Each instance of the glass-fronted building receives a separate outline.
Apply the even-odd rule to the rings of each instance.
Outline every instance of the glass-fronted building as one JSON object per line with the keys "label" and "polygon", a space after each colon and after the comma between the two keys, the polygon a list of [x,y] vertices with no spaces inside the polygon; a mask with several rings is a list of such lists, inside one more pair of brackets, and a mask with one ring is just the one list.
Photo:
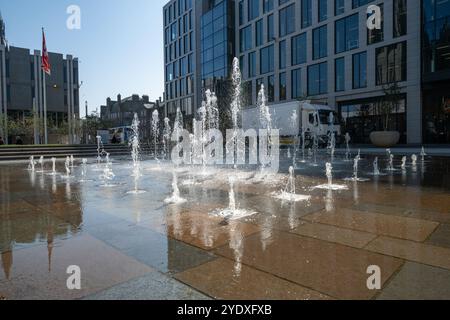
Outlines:
{"label": "glass-fronted building", "polygon": [[425,143],[450,143],[450,0],[422,0],[422,49],[423,87],[423,130]]}
{"label": "glass-fronted building", "polygon": [[[449,67],[450,56],[449,33],[450,0],[221,0],[192,0],[193,19],[192,28],[194,45],[191,71],[195,88],[192,93],[194,109],[200,107],[204,89],[214,89],[217,93],[218,84],[226,83],[230,76],[231,62],[234,56],[239,58],[243,81],[243,104],[249,107],[256,105],[258,91],[262,83],[267,88],[268,102],[274,106],[292,101],[307,99],[333,106],[341,117],[344,131],[352,134],[354,143],[370,143],[369,136],[371,131],[384,129],[382,117],[379,106],[386,97],[386,92],[394,87],[398,87],[400,91],[387,129],[400,131],[402,143],[416,144],[427,143],[449,143]],[[367,11],[372,4],[379,8],[380,29],[369,30],[367,23],[377,11]],[[171,88],[171,60],[166,60],[166,95],[172,96],[175,89]],[[167,39],[166,48],[171,45],[172,28],[171,23],[166,24]],[[182,2],[188,0],[172,0],[166,7]]]}

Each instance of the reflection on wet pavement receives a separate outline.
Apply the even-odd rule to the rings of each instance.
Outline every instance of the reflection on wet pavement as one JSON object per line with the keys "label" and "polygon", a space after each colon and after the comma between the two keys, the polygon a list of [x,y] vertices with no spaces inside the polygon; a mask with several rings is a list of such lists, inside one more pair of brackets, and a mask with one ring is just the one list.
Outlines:
{"label": "reflection on wet pavement", "polygon": [[[172,167],[168,164],[159,167],[151,161],[142,162],[143,172],[139,187],[147,192],[143,194],[127,194],[133,187],[129,161],[114,162],[115,187],[104,189],[93,164],[87,168],[90,181],[80,182],[81,168],[76,168],[73,179],[26,171],[23,165],[0,165],[0,296],[9,299],[318,299],[450,299],[450,167],[448,159],[436,159],[409,169],[406,174],[400,171],[378,177],[369,177],[371,159],[362,162],[361,176],[367,176],[372,181],[357,183],[342,181],[352,171],[352,164],[336,161],[334,181],[348,186],[349,190],[336,191],[318,190],[313,187],[326,182],[324,168],[300,164],[296,171],[296,188],[300,194],[312,195],[310,201],[291,203],[276,199],[270,195],[285,186],[288,159],[282,163],[282,171],[264,183],[257,180],[251,172],[240,171],[234,189],[238,208],[253,211],[257,214],[234,221],[211,215],[214,210],[228,206],[228,177],[235,173],[232,169],[220,168],[205,176],[196,175],[197,169],[188,168],[178,174],[181,196],[189,201],[178,205],[165,205],[163,200],[172,194]],[[80,266],[82,273],[82,290],[67,290],[67,268],[70,264]],[[367,289],[367,267],[374,264],[381,268],[382,290]]]}

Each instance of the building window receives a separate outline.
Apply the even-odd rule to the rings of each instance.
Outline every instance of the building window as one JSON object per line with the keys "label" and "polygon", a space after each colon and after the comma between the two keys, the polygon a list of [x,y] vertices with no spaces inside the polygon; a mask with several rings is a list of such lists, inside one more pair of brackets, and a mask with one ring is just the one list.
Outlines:
{"label": "building window", "polygon": [[273,10],[274,6],[273,1],[275,0],[263,0],[263,12],[264,14],[269,12]]}
{"label": "building window", "polygon": [[280,10],[279,15],[280,33],[280,37],[282,37],[291,33],[295,32],[295,4],[293,4]]}
{"label": "building window", "polygon": [[292,99],[296,99],[302,97],[301,80],[301,69],[294,69],[296,70],[292,70],[291,76],[292,88]]}
{"label": "building window", "polygon": [[[394,26],[393,35],[395,37],[399,37],[407,34],[407,5],[406,0],[394,0],[393,7],[394,5],[393,16],[393,28]],[[449,8],[448,14],[450,15],[450,4],[449,5],[448,4]],[[450,3],[450,2],[448,0],[447,3]]]}
{"label": "building window", "polygon": [[267,17],[267,42],[269,42],[273,41],[275,37],[274,24],[274,18],[273,14]]}
{"label": "building window", "polygon": [[260,54],[260,73],[263,74],[274,71],[274,46],[272,45],[261,49]]}
{"label": "building window", "polygon": [[308,95],[314,95],[323,94],[327,93],[327,79],[328,81],[327,72],[327,62],[314,65],[308,67]]}
{"label": "building window", "polygon": [[375,0],[352,0],[352,8],[356,8],[367,4]]}
{"label": "building window", "polygon": [[365,88],[367,85],[367,57],[366,52],[361,52],[363,53],[354,54],[353,57],[353,89]]}
{"label": "building window", "polygon": [[321,27],[313,30],[313,59],[319,59],[327,56],[327,27],[326,25]]}
{"label": "building window", "polygon": [[255,26],[256,28],[256,47],[260,46],[262,45],[264,40],[263,39],[263,19],[261,19],[257,21]]}
{"label": "building window", "polygon": [[252,44],[252,26],[250,25],[240,30],[240,51],[243,52],[251,49],[253,45]]}
{"label": "building window", "polygon": [[256,80],[256,92],[255,90],[256,101],[258,101],[258,98],[259,92],[261,89],[261,85],[263,84],[263,80],[264,79],[260,78]]}
{"label": "building window", "polygon": [[423,35],[422,39],[423,43],[423,69],[424,74],[450,69],[450,5],[450,1],[439,1],[423,0]]}
{"label": "building window", "polygon": [[379,48],[376,49],[376,84],[379,85],[402,81],[406,81],[407,75],[406,69],[407,65],[406,60],[406,53],[407,47],[406,42],[403,42]]}
{"label": "building window", "polygon": [[335,0],[335,16],[339,15],[344,13],[345,9],[345,0]]}
{"label": "building window", "polygon": [[292,38],[291,43],[291,48],[292,52],[291,57],[292,61],[292,65],[297,65],[302,63],[306,63],[307,59],[307,47],[306,42],[307,40],[306,33],[304,33],[299,35]]}
{"label": "building window", "polygon": [[239,25],[243,25],[244,23],[244,1],[242,0],[240,1],[239,2]]}
{"label": "building window", "polygon": [[354,14],[354,15],[341,19],[335,22],[335,53],[340,53],[346,51],[355,49],[359,47],[359,23],[358,14]]}
{"label": "building window", "polygon": [[279,78],[279,100],[282,101],[286,100],[286,73],[280,73]]}
{"label": "building window", "polygon": [[302,0],[301,16],[302,18],[302,28],[305,28],[311,26],[312,22],[312,0]]}
{"label": "building window", "polygon": [[[383,4],[379,4],[378,6],[380,7],[381,13],[381,29],[372,29],[372,30],[367,28],[367,43],[368,45],[377,43],[383,41],[384,37],[384,8]],[[371,15],[372,14],[368,14],[368,19]]]}
{"label": "building window", "polygon": [[268,77],[268,100],[269,102],[273,102],[274,101],[275,89],[274,76],[272,75]]}
{"label": "building window", "polygon": [[328,8],[327,4],[328,0],[318,0],[318,21],[321,22],[326,20],[328,16]]}
{"label": "building window", "polygon": [[258,17],[259,15],[259,6],[260,0],[248,0],[248,21],[250,21]]}
{"label": "building window", "polygon": [[286,68],[286,41],[284,40],[279,43],[279,68],[282,69]]}
{"label": "building window", "polygon": [[341,91],[345,91],[345,58],[343,57],[335,60],[335,91],[337,92]]}
{"label": "building window", "polygon": [[249,58],[248,65],[248,74],[249,78],[256,76],[256,54],[255,52],[251,52],[248,57]]}

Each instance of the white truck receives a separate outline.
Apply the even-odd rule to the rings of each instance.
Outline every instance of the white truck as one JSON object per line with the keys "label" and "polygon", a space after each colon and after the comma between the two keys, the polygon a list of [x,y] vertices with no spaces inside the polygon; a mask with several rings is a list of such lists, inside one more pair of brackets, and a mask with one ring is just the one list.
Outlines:
{"label": "white truck", "polygon": [[[282,142],[291,140],[291,144],[294,140],[291,138],[296,138],[302,135],[302,132],[305,132],[306,147],[312,146],[312,141],[313,133],[316,132],[319,141],[319,145],[326,146],[331,132],[334,131],[337,143],[342,142],[341,127],[339,123],[337,114],[333,107],[327,105],[313,104],[308,101],[294,101],[290,102],[268,106],[272,121],[272,128],[280,130],[280,135]],[[244,130],[260,128],[260,117],[258,107],[251,107],[243,110],[242,115],[242,125]],[[333,124],[330,123],[330,119],[333,120]]]}

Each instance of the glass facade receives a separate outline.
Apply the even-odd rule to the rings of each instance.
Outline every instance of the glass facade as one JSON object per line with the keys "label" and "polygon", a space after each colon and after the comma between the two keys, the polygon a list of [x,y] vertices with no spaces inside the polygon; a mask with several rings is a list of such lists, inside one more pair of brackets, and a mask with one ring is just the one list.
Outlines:
{"label": "glass facade", "polygon": [[335,4],[335,14],[336,16],[344,13],[345,11],[345,0],[334,0]]}
{"label": "glass facade", "polygon": [[274,47],[275,46],[271,45],[260,50],[260,73],[263,74],[268,73],[274,71]]}
{"label": "glass facade", "polygon": [[355,14],[339,20],[335,22],[335,54],[359,48],[359,21],[358,14]]}
{"label": "glass facade", "polygon": [[282,69],[286,68],[286,53],[287,55],[286,48],[286,41],[284,40],[279,43],[279,68]]}
{"label": "glass facade", "polygon": [[328,0],[318,0],[318,21],[320,22],[325,21],[328,17],[328,4],[327,6]]}
{"label": "glass facade", "polygon": [[203,80],[215,78],[224,78],[228,77],[231,62],[230,55],[228,51],[230,39],[232,36],[232,30],[229,21],[231,20],[228,5],[227,7],[228,1],[222,1],[209,11],[203,14],[201,18],[201,56],[202,78]]}
{"label": "glass facade", "polygon": [[[339,104],[339,112],[342,118],[343,132],[348,132],[352,138],[352,143],[361,143],[370,144],[370,133],[374,131],[383,131],[383,119],[384,117],[380,107],[383,100],[383,97],[374,98],[352,101]],[[406,98],[402,96],[399,100],[389,118],[388,125],[388,130],[398,131],[401,135],[400,143],[406,143]]]}
{"label": "glass facade", "polygon": [[450,143],[450,78],[450,0],[423,0],[422,3],[422,48],[423,84],[424,88],[422,96],[422,101],[423,137],[424,143],[433,144],[443,143],[448,144]]}
{"label": "glass facade", "polygon": [[312,22],[312,0],[301,0],[301,5],[302,5],[301,9],[301,13],[302,23],[301,21],[302,28],[305,28],[311,26]]}
{"label": "glass facade", "polygon": [[301,69],[294,69],[296,70],[292,70],[291,81],[292,79],[292,99],[297,99],[301,97],[302,97],[301,82]]}
{"label": "glass facade", "polygon": [[282,101],[286,100],[287,95],[286,94],[286,73],[280,73],[279,80],[279,100]]}
{"label": "glass facade", "polygon": [[345,58],[339,58],[335,60],[335,91],[337,92],[346,90],[345,89]]}
{"label": "glass facade", "polygon": [[327,85],[328,81],[327,64],[326,62],[314,65],[308,67],[308,95],[311,96],[327,93]]}
{"label": "glass facade", "polygon": [[394,0],[393,7],[393,35],[394,37],[398,37],[406,35],[407,31],[407,1],[405,0]]}
{"label": "glass facade", "polygon": [[[381,13],[381,29],[367,29],[367,43],[368,45],[373,44],[380,42],[384,40],[384,5],[382,4],[377,5],[380,7]],[[371,15],[372,14],[368,14],[368,19]]]}
{"label": "glass facade", "polygon": [[296,65],[304,63],[306,63],[307,59],[307,40],[306,33],[304,33],[299,35],[292,38],[291,43],[291,48],[292,52],[291,55],[292,65]]}
{"label": "glass facade", "polygon": [[362,53],[355,54],[352,56],[353,66],[353,89],[357,89],[364,88],[367,86],[367,56],[366,52],[362,52]]}
{"label": "glass facade", "polygon": [[450,69],[450,0],[423,0],[423,7],[423,70],[424,74]]}
{"label": "glass facade", "polygon": [[407,64],[406,62],[407,46],[406,42],[403,42],[391,45],[382,47],[376,49],[376,85],[382,85],[395,82],[406,81],[407,75]]}
{"label": "glass facade", "polygon": [[294,32],[295,30],[295,4],[293,4],[289,6],[284,8],[279,11],[279,23],[280,37],[283,37]]}
{"label": "glass facade", "polygon": [[327,56],[327,27],[326,25],[319,28],[314,29],[313,32],[313,60],[323,58]]}
{"label": "glass facade", "polygon": [[193,0],[181,0],[173,2],[164,8],[164,36],[165,86],[165,98],[169,115],[175,113],[178,106],[186,116],[193,113],[194,88],[193,80],[194,66],[194,58],[193,54],[194,50],[193,9]]}

